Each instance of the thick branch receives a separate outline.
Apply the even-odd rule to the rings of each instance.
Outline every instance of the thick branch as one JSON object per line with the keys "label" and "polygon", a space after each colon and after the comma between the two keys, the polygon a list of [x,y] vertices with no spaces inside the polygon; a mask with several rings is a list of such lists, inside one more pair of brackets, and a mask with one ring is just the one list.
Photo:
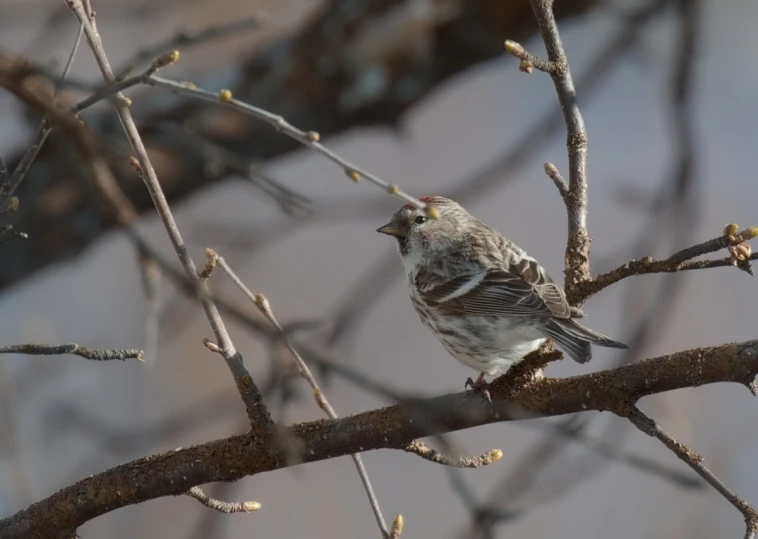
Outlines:
{"label": "thick branch", "polygon": [[[736,382],[750,387],[758,372],[758,340],[679,352],[606,371],[560,379],[544,378],[522,385],[508,383],[507,374],[490,385],[493,407],[489,406],[476,396],[461,393],[403,403],[334,420],[321,420],[290,427],[303,463],[312,462],[380,448],[404,449],[415,439],[488,424],[539,416],[556,416],[591,410],[626,410],[642,397],[676,389],[720,382]],[[216,481],[234,481],[244,477],[293,465],[298,462],[278,461],[249,433],[137,460],[80,481],[0,522],[0,535],[5,539],[68,539],[76,528],[89,520],[120,507],[170,495],[182,495],[194,486]],[[426,421],[413,421],[420,409],[426,414]]]}

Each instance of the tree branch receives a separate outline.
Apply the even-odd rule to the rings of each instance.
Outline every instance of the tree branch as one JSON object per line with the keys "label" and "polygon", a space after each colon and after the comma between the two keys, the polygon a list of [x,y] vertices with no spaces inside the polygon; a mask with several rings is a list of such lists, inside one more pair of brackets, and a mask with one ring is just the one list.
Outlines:
{"label": "tree branch", "polygon": [[303,145],[316,151],[342,168],[347,177],[356,182],[364,178],[382,189],[390,195],[395,195],[405,202],[423,210],[426,205],[410,195],[399,189],[397,185],[388,183],[375,175],[359,168],[327,148],[320,141],[320,133],[313,131],[306,132],[289,123],[284,117],[236,99],[229,90],[223,90],[215,94],[206,90],[200,89],[193,84],[184,84],[150,74],[141,81],[151,86],[167,89],[174,93],[181,94],[205,101],[224,104],[235,110],[251,116],[270,125],[277,131],[282,133]]}
{"label": "tree branch", "polygon": [[138,65],[152,60],[165,51],[186,45],[196,45],[200,43],[205,43],[211,40],[231,36],[252,29],[260,29],[269,18],[265,13],[257,13],[248,17],[225,24],[207,27],[197,31],[182,31],[171,37],[157,44],[140,50],[134,54],[132,58],[125,62],[125,67],[116,70],[118,80],[126,78],[131,71]]}
{"label": "tree branch", "polygon": [[745,539],[751,539],[758,531],[758,512],[728,487],[712,472],[703,464],[703,458],[688,447],[676,440],[668,434],[652,419],[640,411],[637,407],[633,406],[629,411],[626,417],[640,430],[646,434],[659,440],[680,459],[689,466],[744,515],[746,526]]}
{"label": "tree branch", "polygon": [[569,193],[569,186],[568,184],[561,175],[556,166],[550,162],[546,162],[544,165],[544,170],[546,174],[551,179],[558,190],[561,197],[565,200]]}
{"label": "tree branch", "polygon": [[[40,123],[30,145],[15,168],[12,174],[8,174],[7,168],[4,164],[0,169],[0,208],[5,208],[18,187],[23,180],[38,154],[51,130],[49,116],[45,115]],[[57,82],[52,99],[52,106],[54,107],[63,84],[68,76],[79,47],[84,27],[80,24],[75,41],[60,78]]]}
{"label": "tree branch", "polygon": [[68,343],[61,345],[21,344],[20,345],[0,346],[0,354],[5,354],[9,353],[16,354],[39,355],[62,355],[67,354],[76,355],[86,359],[99,361],[114,360],[136,359],[143,362],[143,351],[138,349],[95,349],[86,347],[82,347],[74,343]]}
{"label": "tree branch", "polygon": [[611,271],[597,276],[591,280],[580,283],[572,291],[571,299],[575,302],[583,302],[598,292],[630,276],[658,273],[668,273],[698,269],[732,266],[736,266],[752,275],[752,271],[749,261],[758,259],[758,253],[748,253],[747,257],[743,259],[736,258],[733,254],[730,258],[692,262],[687,262],[696,257],[728,248],[745,245],[745,242],[758,236],[758,227],[751,227],[739,232],[732,232],[696,245],[680,250],[664,260],[655,260],[650,257],[646,257],[638,261],[633,260]]}
{"label": "tree branch", "polygon": [[[226,362],[233,376],[239,393],[245,405],[252,429],[260,439],[268,439],[273,433],[273,421],[263,402],[260,392],[243,363],[242,356],[237,352],[220,315],[215,305],[209,297],[207,290],[202,282],[198,280],[196,267],[186,247],[147,152],[128,107],[128,103],[121,94],[117,92],[112,101],[130,144],[137,156],[133,164],[148,190],[173,246],[187,275],[197,283],[199,300],[220,347],[222,356]],[[83,26],[86,38],[106,83],[111,84],[116,80],[104,50],[101,39],[81,0],[64,0]]]}
{"label": "tree branch", "polygon": [[[590,240],[587,230],[587,134],[582,114],[578,105],[573,81],[567,57],[565,53],[553,11],[553,0],[530,0],[531,5],[548,55],[548,62],[543,66],[552,78],[566,123],[569,172],[568,191],[564,198],[568,215],[568,236],[566,252],[565,285],[567,292],[580,283],[590,278]],[[513,54],[520,57],[517,53],[521,51],[528,56],[527,60],[533,63],[536,59],[515,42],[506,42],[506,48]],[[533,64],[540,69],[539,64]]]}
{"label": "tree branch", "polygon": [[189,489],[186,493],[186,495],[195,499],[203,505],[218,512],[229,514],[243,512],[247,513],[259,510],[261,507],[261,503],[254,501],[232,502],[226,502],[209,497],[200,487],[196,486]]}
{"label": "tree branch", "polygon": [[[223,258],[209,248],[207,252],[208,260],[204,274],[210,275],[214,267],[218,265],[244,294],[259,310],[275,329],[279,338],[283,340],[295,363],[301,376],[308,384],[312,390],[316,405],[331,419],[337,419],[338,415],[326,397],[307,364],[303,359],[285,332],[274,313],[267,298],[261,294],[254,294],[235,273]],[[364,464],[359,454],[354,452],[351,456],[365,490],[378,525],[382,535],[385,539],[389,537],[390,532],[387,528],[380,506]]]}
{"label": "tree branch", "polygon": [[[559,379],[543,378],[524,384],[512,384],[507,374],[491,384],[492,407],[465,392],[399,404],[334,420],[320,420],[289,427],[303,464],[381,448],[404,449],[415,439],[498,422],[512,421],[536,416],[547,417],[587,411],[626,410],[642,397],[682,388],[721,382],[735,382],[756,390],[753,381],[758,372],[758,340],[688,350],[601,372]],[[244,477],[293,465],[298,462],[277,460],[257,442],[254,434],[248,433],[148,457],[119,466],[76,483],[0,522],[0,535],[5,539],[70,539],[77,527],[98,516],[117,508],[169,495],[182,495],[194,486],[216,481],[235,481]],[[420,407],[428,416],[428,421],[413,421]]]}
{"label": "tree branch", "polygon": [[478,456],[450,456],[430,447],[420,440],[414,440],[402,449],[407,452],[415,454],[428,461],[447,466],[459,468],[477,468],[495,463],[502,458],[503,452],[499,449],[494,449]]}

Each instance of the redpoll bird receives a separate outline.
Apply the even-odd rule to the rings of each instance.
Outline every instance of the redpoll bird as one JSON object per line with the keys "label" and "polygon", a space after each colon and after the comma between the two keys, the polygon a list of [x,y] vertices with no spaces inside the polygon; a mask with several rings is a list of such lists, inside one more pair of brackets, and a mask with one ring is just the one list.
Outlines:
{"label": "redpoll bird", "polygon": [[407,204],[395,212],[390,222],[376,231],[396,237],[407,276],[410,298],[421,320],[435,335],[455,359],[481,373],[473,387],[480,389],[486,386],[484,375],[492,376],[506,371],[529,353],[538,349],[547,338],[553,340],[571,357],[579,363],[585,363],[591,359],[591,344],[615,348],[629,348],[624,344],[610,339],[579,324],[574,320],[585,316],[582,311],[568,304],[564,291],[533,258],[507,238],[472,216],[455,201],[436,196],[419,199],[439,212],[439,219],[428,218],[426,212]]}

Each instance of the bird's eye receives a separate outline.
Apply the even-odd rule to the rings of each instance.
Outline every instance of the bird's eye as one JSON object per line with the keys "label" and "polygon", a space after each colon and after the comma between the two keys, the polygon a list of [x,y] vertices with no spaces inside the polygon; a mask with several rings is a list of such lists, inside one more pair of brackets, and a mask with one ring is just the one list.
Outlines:
{"label": "bird's eye", "polygon": [[418,224],[422,224],[426,222],[427,220],[428,219],[424,216],[420,215],[415,218],[415,223]]}

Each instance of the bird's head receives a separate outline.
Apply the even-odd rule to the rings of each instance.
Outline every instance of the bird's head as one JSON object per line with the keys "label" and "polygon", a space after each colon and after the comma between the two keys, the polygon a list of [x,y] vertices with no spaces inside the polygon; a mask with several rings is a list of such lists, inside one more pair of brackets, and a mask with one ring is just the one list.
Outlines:
{"label": "bird's head", "polygon": [[410,204],[404,205],[393,214],[390,222],[379,228],[377,232],[393,236],[397,240],[400,254],[406,266],[410,264],[414,265],[439,252],[448,249],[452,243],[465,234],[470,217],[468,213],[455,201],[440,196],[420,197],[427,206],[435,209],[438,214],[438,219],[429,218],[427,210],[417,208]]}

